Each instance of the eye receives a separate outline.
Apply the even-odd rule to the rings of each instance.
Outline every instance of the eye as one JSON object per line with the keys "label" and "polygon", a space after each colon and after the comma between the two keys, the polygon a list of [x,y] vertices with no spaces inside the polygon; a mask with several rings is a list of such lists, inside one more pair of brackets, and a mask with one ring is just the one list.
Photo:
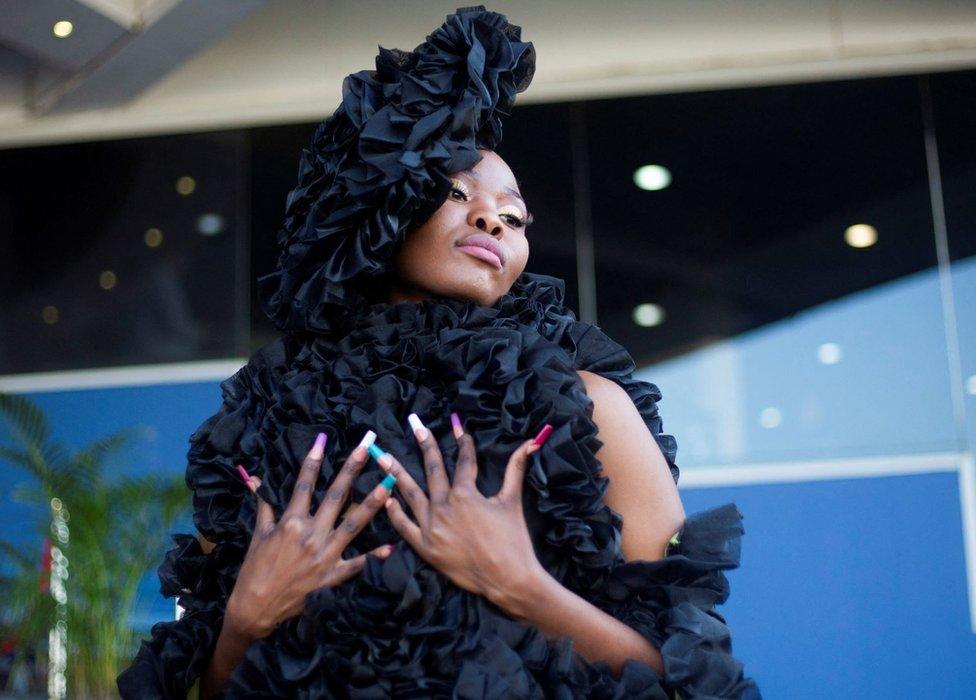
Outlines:
{"label": "eye", "polygon": [[506,220],[509,226],[516,228],[521,228],[525,227],[527,222],[521,215],[521,211],[512,206],[509,206],[504,208],[500,214],[500,217]]}
{"label": "eye", "polygon": [[[458,201],[464,201],[468,198],[470,194],[465,184],[460,180],[456,179],[452,179],[451,186],[449,193],[449,197]],[[460,194],[460,197],[456,196]]]}

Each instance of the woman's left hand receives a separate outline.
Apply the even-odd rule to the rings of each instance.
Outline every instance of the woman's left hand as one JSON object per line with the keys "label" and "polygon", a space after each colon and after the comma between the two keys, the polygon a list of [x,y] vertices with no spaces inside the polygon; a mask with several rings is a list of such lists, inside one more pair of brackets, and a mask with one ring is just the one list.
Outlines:
{"label": "woman's left hand", "polygon": [[382,468],[396,477],[398,486],[418,522],[414,523],[395,498],[388,498],[386,505],[393,526],[423,559],[450,578],[458,587],[483,596],[503,609],[508,610],[531,591],[547,573],[536,557],[522,509],[522,486],[529,455],[541,447],[530,438],[510,455],[501,489],[496,495],[485,498],[475,485],[478,467],[473,437],[460,428],[460,421],[455,421],[454,433],[460,447],[453,484],[449,483],[440,449],[430,430],[416,421],[414,434],[422,451],[430,494],[429,498],[399,462],[387,452],[377,460]]}

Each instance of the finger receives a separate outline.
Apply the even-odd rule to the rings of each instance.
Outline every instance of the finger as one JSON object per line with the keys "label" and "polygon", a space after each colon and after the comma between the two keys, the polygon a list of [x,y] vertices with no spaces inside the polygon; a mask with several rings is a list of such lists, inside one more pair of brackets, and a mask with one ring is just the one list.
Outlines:
{"label": "finger", "polygon": [[333,556],[340,557],[341,553],[377,512],[381,510],[396,482],[395,478],[388,473],[381,482],[371,491],[369,495],[348,514],[337,528],[330,534],[327,548]]}
{"label": "finger", "polygon": [[327,491],[321,504],[316,512],[314,526],[317,531],[323,534],[332,530],[334,524],[351,489],[352,483],[362,470],[368,459],[367,447],[372,444],[376,436],[375,432],[369,429],[358,445],[349,455]]}
{"label": "finger", "polygon": [[390,498],[387,503],[386,508],[388,516],[394,528],[415,551],[422,552],[422,532],[419,526],[412,521],[395,498]]}
{"label": "finger", "polygon": [[476,453],[473,436],[468,433],[462,433],[458,440],[459,449],[457,462],[455,470],[454,486],[476,487],[476,481],[478,470]]}
{"label": "finger", "polygon": [[261,483],[260,478],[253,476],[249,478],[254,487],[254,493],[258,502],[256,517],[256,524],[255,533],[261,536],[268,534],[275,526],[274,512],[272,506],[265,501],[261,496],[257,494],[257,489]]}
{"label": "finger", "polygon": [[344,582],[361,572],[365,566],[368,554],[371,554],[377,558],[384,559],[388,558],[393,552],[395,545],[390,544],[377,547],[370,551],[347,560],[342,560],[332,567],[326,575],[326,580],[323,585],[330,586],[334,586]]}
{"label": "finger", "polygon": [[304,517],[308,515],[311,501],[311,495],[321,467],[327,437],[325,433],[319,433],[312,447],[306,456],[302,466],[289,503],[285,512],[286,515]]}
{"label": "finger", "polygon": [[441,502],[446,499],[450,486],[439,446],[431,431],[424,426],[417,414],[413,413],[408,416],[423,457],[426,477],[431,502]]}
{"label": "finger", "polygon": [[397,487],[409,506],[418,523],[425,527],[429,517],[430,503],[427,496],[414,479],[398,460],[389,453],[382,453],[377,460],[378,464],[389,474],[393,475],[397,480]]}
{"label": "finger", "polygon": [[504,501],[521,502],[522,487],[527,469],[529,455],[540,448],[533,440],[527,440],[513,452],[508,461],[502,486],[498,494],[499,499]]}

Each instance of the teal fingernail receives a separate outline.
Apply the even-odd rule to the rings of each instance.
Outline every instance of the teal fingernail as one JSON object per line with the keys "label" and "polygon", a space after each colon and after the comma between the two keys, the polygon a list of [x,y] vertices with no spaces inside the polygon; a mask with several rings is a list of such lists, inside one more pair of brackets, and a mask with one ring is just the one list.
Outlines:
{"label": "teal fingernail", "polygon": [[374,459],[379,460],[379,458],[385,454],[383,450],[374,443],[368,446],[369,453]]}
{"label": "teal fingernail", "polygon": [[384,478],[381,483],[384,488],[391,492],[396,481],[396,477],[392,474],[387,474]]}

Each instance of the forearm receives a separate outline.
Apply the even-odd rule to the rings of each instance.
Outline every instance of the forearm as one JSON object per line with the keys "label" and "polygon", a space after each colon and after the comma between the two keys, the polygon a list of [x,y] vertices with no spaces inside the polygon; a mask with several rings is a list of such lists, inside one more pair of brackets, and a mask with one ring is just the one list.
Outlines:
{"label": "forearm", "polygon": [[209,665],[201,680],[200,693],[201,699],[205,700],[225,689],[231,674],[243,658],[248,647],[253,640],[243,632],[237,629],[234,624],[225,617],[215,649]]}
{"label": "forearm", "polygon": [[568,635],[573,640],[575,649],[590,662],[606,661],[610,666],[613,674],[619,678],[625,660],[633,659],[646,663],[663,676],[663,662],[660,652],[640,633],[597,607],[565,587],[543,569],[534,582],[514,597],[496,603],[516,619],[536,627],[545,634],[552,636]]}

